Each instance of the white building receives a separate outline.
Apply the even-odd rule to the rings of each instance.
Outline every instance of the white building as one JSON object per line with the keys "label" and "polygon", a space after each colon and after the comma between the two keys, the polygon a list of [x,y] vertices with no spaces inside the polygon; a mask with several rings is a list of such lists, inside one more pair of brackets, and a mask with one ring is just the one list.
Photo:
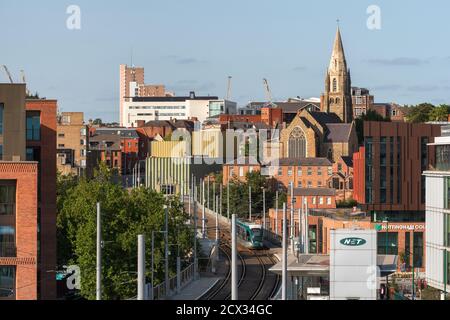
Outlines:
{"label": "white building", "polygon": [[426,179],[426,252],[427,256],[426,261],[426,278],[428,285],[447,293],[450,283],[448,275],[450,270],[450,127],[442,127],[442,137],[437,137],[434,144],[436,151],[436,167],[430,171],[424,172]]}
{"label": "white building", "polygon": [[127,127],[137,127],[139,121],[147,122],[157,120],[183,120],[196,119],[201,122],[205,121],[209,117],[217,116],[221,114],[236,114],[237,104],[233,102],[225,100],[221,100],[217,97],[207,96],[196,96],[194,92],[190,92],[190,96],[180,97],[133,97],[129,99],[130,101],[124,102],[122,118],[124,122],[123,125]]}

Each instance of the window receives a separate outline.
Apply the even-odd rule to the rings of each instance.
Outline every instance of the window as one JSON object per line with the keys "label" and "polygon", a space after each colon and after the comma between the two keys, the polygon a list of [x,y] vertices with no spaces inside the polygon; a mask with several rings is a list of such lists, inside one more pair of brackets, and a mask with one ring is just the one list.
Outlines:
{"label": "window", "polygon": [[300,177],[302,176],[302,169],[300,166],[297,170],[297,176]]}
{"label": "window", "polygon": [[58,148],[65,148],[65,144],[58,144]]}
{"label": "window", "polygon": [[59,133],[58,136],[60,138],[65,138],[65,134],[63,133]]}
{"label": "window", "polygon": [[282,176],[283,174],[283,168],[282,167],[278,167],[278,176]]}
{"label": "window", "polygon": [[249,166],[249,172],[252,173],[253,173],[254,169],[255,168],[251,166],[250,168]]}
{"label": "window", "polygon": [[309,181],[307,183],[308,188],[312,188],[312,183],[313,182]]}
{"label": "window", "polygon": [[16,281],[15,276],[15,267],[11,266],[0,266],[0,300],[10,300],[15,299],[15,285]]}
{"label": "window", "polygon": [[308,167],[307,171],[307,175],[310,176],[312,176],[312,168],[310,167]]}
{"label": "window", "polygon": [[414,254],[413,259],[414,267],[417,268],[422,268],[423,266],[423,248],[424,250],[423,242],[424,238],[422,232],[415,232],[414,235]]}
{"label": "window", "polygon": [[243,167],[239,167],[239,176],[242,177],[244,176],[244,168]]}
{"label": "window", "polygon": [[15,228],[12,226],[1,226],[0,224],[0,257],[4,257],[3,258],[7,257],[11,258],[16,256],[15,243]]}
{"label": "window", "polygon": [[3,158],[3,145],[0,145],[0,160],[4,159]]}
{"label": "window", "polygon": [[320,205],[323,205],[324,203],[324,198],[322,197],[320,197],[319,201]]}
{"label": "window", "polygon": [[312,197],[312,201],[313,205],[316,205],[316,197]]}
{"label": "window", "polygon": [[288,167],[288,176],[292,176],[293,172],[293,168],[292,167]]}
{"label": "window", "polygon": [[3,103],[0,103],[0,135],[4,134],[3,133],[3,123],[4,105]]}
{"label": "window", "polygon": [[305,135],[300,127],[295,127],[292,132],[289,138],[289,157],[292,158],[306,158],[307,154],[306,149],[306,139]]}
{"label": "window", "polygon": [[317,172],[318,176],[322,176],[322,168],[320,167],[318,167]]}
{"label": "window", "polygon": [[322,187],[322,181],[318,181],[318,184],[317,182],[318,187]]}
{"label": "window", "polygon": [[335,77],[333,80],[333,92],[337,92],[337,80]]}
{"label": "window", "polygon": [[27,140],[30,141],[39,141],[41,137],[40,126],[41,126],[40,119],[40,112],[30,111],[31,112],[27,112],[26,119],[26,124]]}
{"label": "window", "polygon": [[333,168],[332,167],[328,167],[328,176],[332,176],[333,174]]}
{"label": "window", "polygon": [[1,182],[0,183],[0,216],[6,216],[15,215],[16,188],[15,180],[11,182],[7,181],[3,181]]}
{"label": "window", "polygon": [[332,201],[331,197],[328,197],[327,200],[327,205],[332,205]]}
{"label": "window", "polygon": [[387,232],[389,233],[383,232],[385,233],[378,233],[377,241],[378,247],[378,254],[382,254],[382,255],[386,254],[391,255],[398,255],[398,233],[394,232]]}
{"label": "window", "polygon": [[229,176],[232,177],[233,177],[234,172],[234,168],[235,167],[231,166],[229,168]]}
{"label": "window", "polygon": [[302,188],[302,181],[298,181],[298,188]]}

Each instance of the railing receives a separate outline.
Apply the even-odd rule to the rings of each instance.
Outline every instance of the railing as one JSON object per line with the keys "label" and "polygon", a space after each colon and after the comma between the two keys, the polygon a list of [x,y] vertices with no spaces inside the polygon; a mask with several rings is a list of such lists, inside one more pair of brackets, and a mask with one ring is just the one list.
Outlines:
{"label": "railing", "polygon": [[17,257],[16,256],[16,246],[14,242],[0,242],[0,257],[7,258]]}
{"label": "railing", "polygon": [[195,271],[194,264],[191,264],[185,269],[180,273],[180,286],[178,289],[178,276],[172,277],[169,281],[169,293],[166,292],[166,283],[164,282],[153,288],[153,300],[161,300],[166,298],[172,294],[176,293],[184,288],[194,280],[195,276]]}

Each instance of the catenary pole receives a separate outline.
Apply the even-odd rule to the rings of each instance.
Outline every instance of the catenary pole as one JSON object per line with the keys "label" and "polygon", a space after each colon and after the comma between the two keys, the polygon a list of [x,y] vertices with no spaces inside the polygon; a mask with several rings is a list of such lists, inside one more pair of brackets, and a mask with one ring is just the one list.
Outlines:
{"label": "catenary pole", "polygon": [[237,266],[237,219],[236,214],[232,214],[232,231],[231,235],[232,239],[232,300],[234,301],[238,300],[238,276],[237,271],[238,273]]}
{"label": "catenary pole", "polygon": [[282,260],[282,300],[287,300],[287,239],[287,212],[286,203],[284,203],[283,206],[283,222],[282,226],[283,232],[282,230],[283,237],[282,242],[282,255],[283,253]]}
{"label": "catenary pole", "polygon": [[138,300],[147,300],[147,298],[145,292],[145,275],[146,271],[145,260],[145,236],[143,235],[139,235],[138,238]]}
{"label": "catenary pole", "polygon": [[102,236],[101,215],[101,204],[97,202],[97,254],[96,283],[96,300],[102,300],[102,245]]}

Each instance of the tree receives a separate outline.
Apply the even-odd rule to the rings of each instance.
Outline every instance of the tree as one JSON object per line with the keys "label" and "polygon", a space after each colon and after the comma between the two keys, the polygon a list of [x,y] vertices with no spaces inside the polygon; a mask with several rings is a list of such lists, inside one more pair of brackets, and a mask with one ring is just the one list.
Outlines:
{"label": "tree", "polygon": [[448,117],[450,113],[450,106],[448,105],[441,105],[436,107],[432,110],[431,111],[429,115],[429,121],[448,121]]}
{"label": "tree", "polygon": [[429,121],[430,119],[431,114],[435,107],[432,104],[428,103],[423,103],[416,106],[413,106],[409,107],[407,116],[406,117],[408,122],[413,123],[424,123]]}
{"label": "tree", "polygon": [[[58,232],[65,244],[64,252],[59,252],[61,263],[80,266],[82,286],[80,294],[87,299],[95,299],[96,275],[96,205],[99,201],[101,205],[104,247],[102,251],[103,267],[102,274],[104,287],[103,292],[103,298],[109,300],[128,299],[136,296],[137,246],[137,234],[146,234],[147,257],[151,256],[151,237],[152,231],[157,231],[155,245],[154,259],[155,263],[155,286],[164,280],[164,236],[158,232],[165,229],[165,205],[169,206],[169,243],[179,245],[171,247],[171,257],[176,257],[179,249],[181,258],[188,257],[192,247],[193,232],[185,223],[188,219],[178,198],[165,199],[163,195],[149,189],[141,188],[129,192],[113,182],[111,172],[102,165],[92,180],[81,179],[76,185],[67,189],[65,193],[61,193],[59,201],[62,205],[58,217]],[[176,259],[170,258],[171,277],[176,274]],[[147,277],[150,278],[151,266],[147,265]]]}

